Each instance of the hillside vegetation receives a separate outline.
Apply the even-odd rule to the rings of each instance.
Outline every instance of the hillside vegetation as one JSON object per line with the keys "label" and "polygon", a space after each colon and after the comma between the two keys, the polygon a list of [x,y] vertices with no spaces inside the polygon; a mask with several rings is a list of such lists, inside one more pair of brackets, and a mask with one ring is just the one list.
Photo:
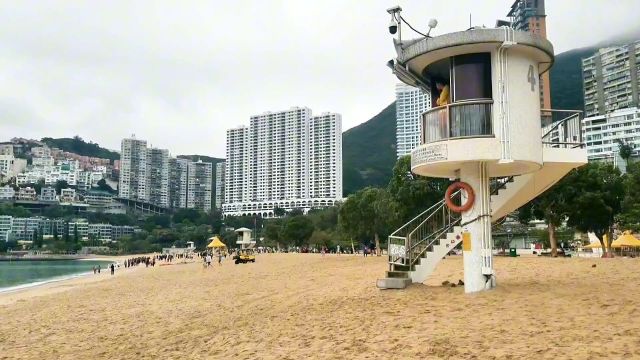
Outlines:
{"label": "hillside vegetation", "polygon": [[370,186],[378,186],[383,187],[387,185],[391,177],[393,167],[396,161],[396,110],[395,101],[385,108],[378,114],[366,122],[346,131],[343,135],[343,184],[345,196],[365,187]]}
{"label": "hillside vegetation", "polygon": [[97,144],[90,141],[86,142],[80,136],[75,136],[72,138],[54,138],[46,137],[41,139],[41,141],[50,147],[54,147],[65,151],[75,153],[79,155],[93,157],[103,158],[112,160],[119,160],[120,156],[118,152],[101,147]]}

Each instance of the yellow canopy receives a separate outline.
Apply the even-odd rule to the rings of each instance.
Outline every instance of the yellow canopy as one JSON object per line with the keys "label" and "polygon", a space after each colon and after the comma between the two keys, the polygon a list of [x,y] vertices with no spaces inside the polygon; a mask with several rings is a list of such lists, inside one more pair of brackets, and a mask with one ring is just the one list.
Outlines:
{"label": "yellow canopy", "polygon": [[591,248],[589,249],[597,248],[601,248],[602,246],[600,242],[594,242],[587,245],[582,248]]}
{"label": "yellow canopy", "polygon": [[640,247],[640,240],[633,236],[630,231],[626,231],[619,237],[613,242],[611,246],[614,248],[629,247]]}
{"label": "yellow canopy", "polygon": [[209,243],[207,247],[210,248],[219,248],[226,247],[226,246],[217,236],[213,236],[215,237],[210,238],[211,242]]}

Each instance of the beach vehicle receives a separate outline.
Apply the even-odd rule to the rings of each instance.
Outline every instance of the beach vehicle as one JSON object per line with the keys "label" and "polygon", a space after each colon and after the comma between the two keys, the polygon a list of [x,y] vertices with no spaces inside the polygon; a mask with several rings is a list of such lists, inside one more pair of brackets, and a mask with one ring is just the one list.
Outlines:
{"label": "beach vehicle", "polygon": [[239,253],[235,255],[233,259],[234,259],[235,264],[252,262],[253,264],[255,261],[255,252],[251,249],[244,249],[239,252]]}

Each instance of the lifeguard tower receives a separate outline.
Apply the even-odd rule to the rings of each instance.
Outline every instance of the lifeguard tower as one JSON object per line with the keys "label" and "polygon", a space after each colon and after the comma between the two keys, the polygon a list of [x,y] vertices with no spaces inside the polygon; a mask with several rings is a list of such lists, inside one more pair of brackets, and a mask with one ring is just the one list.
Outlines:
{"label": "lifeguard tower", "polygon": [[[580,111],[541,109],[539,76],[550,69],[554,61],[553,46],[549,41],[532,33],[516,31],[509,27],[491,28],[476,28],[432,37],[427,34],[411,40],[403,40],[400,7],[387,10],[393,16],[389,31],[397,35],[394,40],[397,57],[387,63],[399,80],[431,94],[432,107],[421,115],[421,144],[411,153],[411,170],[418,175],[455,180],[442,201],[434,205],[394,232],[389,238],[389,272],[376,283],[381,288],[403,288],[412,283],[423,283],[434,270],[439,261],[457,245],[463,242],[464,284],[467,293],[491,289],[496,285],[492,259],[491,225],[545,191],[573,169],[587,163],[587,155],[582,140]],[[438,107],[436,100],[443,89],[443,82],[450,94],[447,104]],[[431,20],[428,27],[433,28],[438,22]]]}
{"label": "lifeguard tower", "polygon": [[237,239],[236,244],[240,245],[242,250],[249,249],[251,249],[255,247],[256,242],[252,237],[252,232],[250,229],[246,228],[240,228],[235,230],[238,236]]}

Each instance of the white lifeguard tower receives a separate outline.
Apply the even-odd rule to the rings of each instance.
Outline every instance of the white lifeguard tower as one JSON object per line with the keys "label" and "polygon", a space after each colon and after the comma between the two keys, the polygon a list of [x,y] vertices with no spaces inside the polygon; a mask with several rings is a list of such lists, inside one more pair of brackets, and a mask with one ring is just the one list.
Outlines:
{"label": "white lifeguard tower", "polygon": [[252,237],[252,230],[251,230],[247,228],[240,228],[235,230],[238,236],[237,239],[236,244],[240,245],[242,250],[247,249],[251,249],[255,247],[256,242]]}
{"label": "white lifeguard tower", "polygon": [[[492,28],[476,28],[432,37],[426,36],[410,40],[401,39],[400,6],[388,10],[392,17],[391,33],[397,30],[398,35],[394,40],[397,57],[387,63],[400,81],[431,93],[432,105],[421,117],[421,144],[411,153],[411,169],[418,175],[456,180],[444,200],[436,204],[393,233],[389,238],[389,270],[386,277],[377,281],[379,288],[403,288],[412,283],[422,283],[432,273],[439,261],[457,245],[463,243],[465,293],[490,289],[496,285],[492,259],[491,225],[545,191],[573,169],[587,163],[587,156],[582,139],[580,111],[541,109],[539,76],[550,69],[554,61],[553,45],[536,34],[514,30],[508,27]],[[436,82],[446,85],[450,93],[447,104],[438,107],[436,100],[442,89],[437,89]],[[428,25],[433,28],[438,22],[431,20]]]}

